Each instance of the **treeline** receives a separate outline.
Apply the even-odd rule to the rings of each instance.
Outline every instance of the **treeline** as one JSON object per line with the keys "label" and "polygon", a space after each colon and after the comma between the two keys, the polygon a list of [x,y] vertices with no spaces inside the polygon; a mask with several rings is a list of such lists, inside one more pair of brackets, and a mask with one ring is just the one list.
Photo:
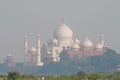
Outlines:
{"label": "treeline", "polygon": [[60,76],[56,75],[58,76],[54,75],[44,75],[38,76],[30,74],[20,74],[19,72],[13,71],[12,72],[8,72],[8,74],[6,75],[0,75],[0,80],[120,80],[120,72],[108,73],[90,73],[88,74],[83,71],[79,71],[78,73],[71,75],[58,75]]}
{"label": "treeline", "polygon": [[57,75],[66,74],[75,74],[77,72],[82,70],[88,73],[95,72],[100,72],[104,73],[109,72],[118,71],[118,70],[120,67],[120,54],[119,54],[113,50],[111,49],[107,49],[103,54],[103,55],[89,57],[80,59],[76,58],[76,55],[75,58],[71,59],[70,58],[67,53],[66,51],[63,51],[60,56],[61,57],[61,61],[57,63],[52,62],[47,65],[46,65],[41,69],[43,70],[39,70],[38,72],[35,73],[40,74],[59,74]]}

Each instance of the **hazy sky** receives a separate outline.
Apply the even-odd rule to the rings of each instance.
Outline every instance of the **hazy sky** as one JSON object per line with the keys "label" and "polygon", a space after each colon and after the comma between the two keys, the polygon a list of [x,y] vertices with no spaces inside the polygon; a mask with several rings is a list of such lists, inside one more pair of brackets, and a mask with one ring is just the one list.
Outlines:
{"label": "hazy sky", "polygon": [[64,18],[66,24],[73,30],[74,34],[74,38],[78,38],[82,41],[87,36],[92,40],[94,44],[99,40],[99,36],[100,34],[104,34],[105,35],[105,39],[106,45],[107,45],[111,48],[116,50],[116,51],[120,52],[120,4],[120,0],[0,0],[0,63],[4,58],[5,60],[6,55],[11,54],[12,54],[13,58],[18,60],[16,61],[23,61],[24,49],[24,35],[28,35],[30,42],[30,46],[36,46],[36,34],[39,33],[41,34],[41,41],[42,43],[53,37],[53,32],[56,27],[61,23],[61,19]]}

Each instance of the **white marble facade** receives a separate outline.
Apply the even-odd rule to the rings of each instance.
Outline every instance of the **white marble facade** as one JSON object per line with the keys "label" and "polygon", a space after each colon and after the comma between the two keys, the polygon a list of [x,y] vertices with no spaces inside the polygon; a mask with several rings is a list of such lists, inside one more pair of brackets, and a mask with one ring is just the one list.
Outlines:
{"label": "white marble facade", "polygon": [[[28,44],[27,37],[25,37],[25,43],[24,47],[25,53],[25,62],[27,65],[27,62],[39,63],[42,65],[40,66],[43,66],[43,62],[40,60],[43,58],[42,55],[43,53],[44,54],[44,58],[49,58],[53,61],[55,62],[59,62],[60,60],[60,54],[62,50],[63,52],[63,49],[79,49],[77,50],[82,49],[93,49],[93,48],[97,50],[99,50],[103,49],[104,45],[104,36],[102,35],[100,36],[100,40],[97,45],[94,46],[91,40],[88,37],[83,41],[81,43],[79,39],[73,39],[73,33],[71,29],[64,23],[61,23],[54,31],[53,35],[53,39],[48,40],[45,44],[44,42],[44,47],[42,44],[40,47],[40,37],[41,36],[37,37],[37,48],[31,48],[31,50],[27,48],[29,47],[27,46]],[[42,49],[43,49],[45,50],[41,53],[40,51],[37,51]],[[27,61],[27,57],[28,58],[32,59]],[[28,55],[31,57],[26,56]]]}

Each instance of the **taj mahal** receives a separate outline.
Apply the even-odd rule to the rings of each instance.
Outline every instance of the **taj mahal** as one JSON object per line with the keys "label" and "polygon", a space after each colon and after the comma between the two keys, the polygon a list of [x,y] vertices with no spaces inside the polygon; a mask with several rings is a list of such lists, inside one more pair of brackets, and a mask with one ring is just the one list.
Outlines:
{"label": "taj mahal", "polygon": [[81,41],[78,39],[74,39],[73,37],[73,33],[69,26],[68,26],[63,22],[54,30],[53,34],[53,38],[47,41],[46,43],[42,44],[41,43],[40,38],[40,34],[37,34],[36,41],[37,41],[36,46],[37,47],[32,47],[28,46],[29,42],[28,43],[28,38],[29,37],[25,36],[24,41],[24,66],[44,66],[48,61],[48,63],[51,62],[59,62],[60,60],[60,55],[63,50],[66,50],[70,57],[73,58],[75,56],[77,56],[79,59],[84,57],[91,56],[102,55],[106,47],[104,44],[104,35],[100,35],[100,38],[97,44],[95,45],[93,45],[92,41],[87,37],[82,41]]}

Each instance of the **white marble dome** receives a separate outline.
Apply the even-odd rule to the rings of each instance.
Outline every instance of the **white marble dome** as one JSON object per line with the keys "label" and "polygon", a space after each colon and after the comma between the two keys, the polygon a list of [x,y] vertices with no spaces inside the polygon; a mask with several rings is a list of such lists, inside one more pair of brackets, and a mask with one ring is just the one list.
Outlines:
{"label": "white marble dome", "polygon": [[75,39],[74,42],[75,43],[80,44],[80,40],[79,39]]}
{"label": "white marble dome", "polygon": [[97,49],[102,49],[104,47],[99,43],[94,47]]}
{"label": "white marble dome", "polygon": [[80,46],[75,44],[73,44],[72,47],[74,49],[80,49]]}
{"label": "white marble dome", "polygon": [[81,43],[82,48],[92,48],[93,47],[93,43],[91,41],[91,39],[90,41],[87,37],[82,43],[82,45]]}
{"label": "white marble dome", "polygon": [[57,39],[53,39],[52,42],[53,43],[58,43]]}
{"label": "white marble dome", "polygon": [[54,38],[55,38],[60,41],[63,40],[61,41],[68,40],[66,41],[71,41],[73,37],[73,33],[72,30],[65,24],[63,23],[55,29],[54,34]]}

